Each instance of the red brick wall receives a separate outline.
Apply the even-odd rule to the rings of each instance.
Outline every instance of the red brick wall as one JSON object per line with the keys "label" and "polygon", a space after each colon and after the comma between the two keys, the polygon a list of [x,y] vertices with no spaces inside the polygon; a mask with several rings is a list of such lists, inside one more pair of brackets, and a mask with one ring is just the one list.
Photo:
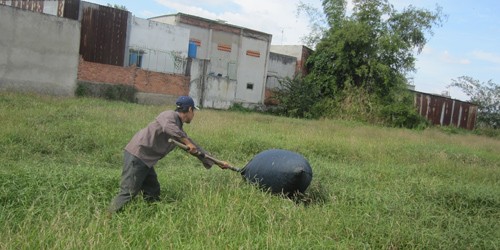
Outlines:
{"label": "red brick wall", "polygon": [[265,90],[265,99],[264,104],[267,105],[277,105],[279,102],[275,99],[273,97],[273,91],[271,89],[267,88]]}
{"label": "red brick wall", "polygon": [[190,78],[186,76],[147,71],[134,66],[128,67],[124,67],[88,62],[80,58],[78,73],[78,80],[101,83],[130,85],[134,85],[139,92],[153,93],[180,96],[180,95],[189,95],[189,82]]}
{"label": "red brick wall", "polygon": [[189,95],[189,82],[190,78],[185,76],[179,75],[161,73],[157,72],[153,72],[140,69],[136,69],[136,74],[134,80],[134,84],[138,91],[143,92],[164,94],[180,96],[181,95]]}

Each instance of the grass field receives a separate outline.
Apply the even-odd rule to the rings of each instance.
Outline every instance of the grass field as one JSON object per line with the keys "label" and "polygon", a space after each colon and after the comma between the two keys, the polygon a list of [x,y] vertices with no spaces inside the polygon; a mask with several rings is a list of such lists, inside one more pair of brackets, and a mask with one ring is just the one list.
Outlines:
{"label": "grass field", "polygon": [[500,140],[468,134],[449,134],[437,129],[419,131],[379,127],[334,120],[300,120],[253,113],[207,110],[197,111],[194,121],[184,128],[192,138],[218,158],[241,168],[258,153],[266,149],[277,148],[292,150],[307,158],[313,169],[313,180],[303,201],[296,202],[264,192],[244,181],[237,173],[216,168],[205,170],[199,161],[178,149],[159,162],[156,168],[162,187],[162,202],[150,204],[136,198],[122,213],[108,219],[105,208],[117,192],[121,173],[123,148],[131,137],[167,107],[141,105],[86,98],[59,98],[22,94],[0,93],[0,249],[367,249],[500,249]]}

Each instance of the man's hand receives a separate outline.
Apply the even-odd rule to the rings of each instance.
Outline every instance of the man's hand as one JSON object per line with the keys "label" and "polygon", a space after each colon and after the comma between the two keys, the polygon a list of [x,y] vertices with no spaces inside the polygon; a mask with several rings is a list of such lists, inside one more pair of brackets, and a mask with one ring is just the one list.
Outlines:
{"label": "man's hand", "polygon": [[196,146],[188,139],[186,138],[182,138],[181,141],[188,147],[187,151],[191,154],[193,155],[197,155],[198,151]]}
{"label": "man's hand", "polygon": [[198,151],[196,146],[194,144],[190,143],[185,145],[189,147],[188,152],[193,155],[197,155]]}
{"label": "man's hand", "polygon": [[220,165],[218,166],[222,169],[226,169],[230,167],[229,163],[225,161],[222,161]]}

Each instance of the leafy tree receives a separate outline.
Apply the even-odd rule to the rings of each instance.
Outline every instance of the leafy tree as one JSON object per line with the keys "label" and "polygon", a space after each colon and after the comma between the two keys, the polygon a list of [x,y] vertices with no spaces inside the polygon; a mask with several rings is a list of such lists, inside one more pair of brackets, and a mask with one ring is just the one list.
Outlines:
{"label": "leafy tree", "polygon": [[[410,6],[398,12],[387,0],[353,0],[354,7],[351,14],[347,15],[347,0],[323,0],[322,4],[326,22],[329,27],[322,35],[320,42],[316,46],[316,50],[307,62],[309,75],[302,81],[308,85],[316,86],[318,90],[316,99],[320,103],[328,103],[330,107],[337,107],[342,105],[331,105],[345,103],[345,99],[353,99],[352,97],[363,93],[365,103],[363,112],[377,112],[378,118],[373,120],[383,121],[398,126],[407,126],[408,123],[394,116],[398,114],[405,114],[410,116],[410,120],[415,120],[412,102],[405,101],[407,78],[408,73],[415,71],[415,52],[421,52],[427,41],[426,34],[432,35],[432,26],[441,24],[444,17],[438,5],[434,12]],[[317,108],[317,103],[309,108],[313,110],[324,112],[328,109]],[[315,114],[315,116],[324,116],[324,114]],[[302,3],[299,8],[305,9]],[[397,110],[397,112],[387,112],[391,110]],[[390,122],[398,120],[397,124]]]}
{"label": "leafy tree", "polygon": [[500,128],[500,86],[490,80],[485,83],[481,83],[477,80],[468,76],[462,76],[457,79],[452,79],[452,83],[448,87],[456,87],[461,89],[470,98],[469,102],[478,105],[478,116],[477,120],[478,126],[490,127],[496,129]]}
{"label": "leafy tree", "polygon": [[297,8],[297,17],[304,13],[308,17],[309,21],[308,27],[310,32],[309,34],[301,37],[301,42],[310,48],[315,48],[316,44],[319,43],[324,34],[327,30],[327,24],[323,13],[318,9],[311,6],[300,1]]}

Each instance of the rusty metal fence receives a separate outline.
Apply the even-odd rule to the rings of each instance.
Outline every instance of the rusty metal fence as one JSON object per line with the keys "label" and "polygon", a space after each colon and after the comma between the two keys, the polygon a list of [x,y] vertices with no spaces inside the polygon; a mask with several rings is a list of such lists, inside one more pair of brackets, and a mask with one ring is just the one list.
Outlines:
{"label": "rusty metal fence", "polygon": [[433,124],[443,126],[452,126],[469,130],[473,130],[475,126],[477,117],[478,107],[474,104],[436,95],[419,92],[414,91],[415,95],[414,99],[414,103],[419,113]]}
{"label": "rusty metal fence", "polygon": [[80,0],[0,0],[0,4],[34,12],[49,14],[57,16],[71,19],[78,20],[78,14],[79,10]]}
{"label": "rusty metal fence", "polygon": [[100,63],[118,66],[123,66],[125,57],[126,38],[128,23],[128,18],[129,12],[122,10],[104,6],[91,6],[83,7],[82,13],[80,45],[80,54],[85,61]]}

